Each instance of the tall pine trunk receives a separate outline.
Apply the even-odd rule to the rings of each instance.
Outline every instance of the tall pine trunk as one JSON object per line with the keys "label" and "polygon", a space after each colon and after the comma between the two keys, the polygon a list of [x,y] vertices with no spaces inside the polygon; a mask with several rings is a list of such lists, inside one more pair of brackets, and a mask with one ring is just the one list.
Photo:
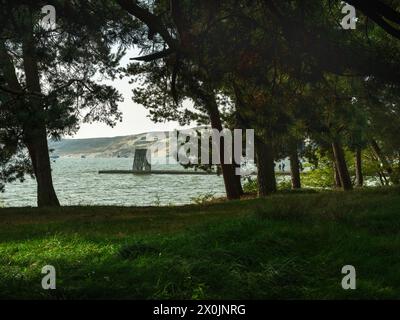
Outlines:
{"label": "tall pine trunk", "polygon": [[345,158],[343,149],[339,141],[335,140],[336,141],[332,142],[332,147],[335,161],[337,170],[338,170],[340,180],[343,190],[350,190],[353,188],[350,176]]}
{"label": "tall pine trunk", "polygon": [[22,47],[23,51],[23,63],[25,74],[27,91],[30,93],[27,105],[32,118],[24,126],[24,141],[28,149],[31,159],[37,183],[37,203],[39,207],[52,206],[58,206],[60,205],[53,186],[47,138],[47,132],[44,117],[44,112],[40,95],[41,89],[38,65],[33,34],[33,25],[32,14],[28,8],[26,23],[26,33],[24,38]]}
{"label": "tall pine trunk", "polygon": [[300,162],[298,154],[297,145],[296,143],[293,143],[289,145],[289,155],[291,175],[292,189],[299,189],[301,188],[300,167]]}
{"label": "tall pine trunk", "polygon": [[255,141],[256,143],[255,148],[257,168],[258,190],[259,197],[264,197],[272,193],[276,192],[277,188],[276,184],[275,167],[273,152],[273,150],[269,142],[267,142],[262,139],[258,137],[255,137]]}
{"label": "tall pine trunk", "polygon": [[363,174],[362,169],[362,151],[360,147],[357,147],[355,153],[355,164],[356,182],[356,186],[358,187],[362,187],[364,182]]}

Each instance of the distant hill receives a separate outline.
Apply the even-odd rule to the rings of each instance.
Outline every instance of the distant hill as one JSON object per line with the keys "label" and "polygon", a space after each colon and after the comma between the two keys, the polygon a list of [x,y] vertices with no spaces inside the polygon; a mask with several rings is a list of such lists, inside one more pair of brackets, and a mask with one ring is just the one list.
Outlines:
{"label": "distant hill", "polygon": [[[52,155],[57,155],[63,157],[79,157],[83,156],[88,157],[134,157],[135,148],[145,147],[149,144],[146,141],[146,135],[153,135],[152,141],[156,134],[164,134],[168,137],[169,131],[163,132],[151,132],[125,136],[110,137],[102,138],[74,139],[62,139],[58,141],[49,140],[49,148],[53,150]],[[158,156],[164,156],[166,151],[164,147],[158,150]],[[193,128],[195,130],[204,129],[208,126],[201,126]],[[165,142],[167,141],[160,140],[160,142]]]}
{"label": "distant hill", "polygon": [[146,137],[147,133],[133,135],[104,138],[74,139],[63,139],[59,141],[49,141],[49,148],[53,150],[52,154],[64,157],[79,157],[83,155],[91,157],[133,157],[135,148],[142,146],[146,143]]}

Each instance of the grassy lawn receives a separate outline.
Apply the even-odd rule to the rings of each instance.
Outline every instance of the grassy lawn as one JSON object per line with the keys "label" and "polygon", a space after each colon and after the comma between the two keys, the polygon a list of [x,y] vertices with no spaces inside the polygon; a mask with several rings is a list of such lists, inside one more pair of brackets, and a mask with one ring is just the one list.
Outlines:
{"label": "grassy lawn", "polygon": [[[400,298],[400,189],[376,189],[348,193],[330,192],[304,194],[278,194],[266,200],[255,199],[195,206],[139,208],[103,207],[66,207],[54,210],[22,209],[0,209],[0,298],[79,299],[89,298],[164,299],[287,299]],[[48,264],[55,266],[57,273],[57,289],[45,291],[41,287],[41,268]],[[341,287],[343,265],[354,265],[357,271],[357,289],[345,291]]]}

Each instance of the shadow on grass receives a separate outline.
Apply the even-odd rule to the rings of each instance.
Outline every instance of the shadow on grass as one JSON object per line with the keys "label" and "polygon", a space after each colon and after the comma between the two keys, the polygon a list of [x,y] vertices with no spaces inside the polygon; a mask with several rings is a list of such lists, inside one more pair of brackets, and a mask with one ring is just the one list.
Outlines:
{"label": "shadow on grass", "polygon": [[[277,195],[265,200],[255,200],[206,206],[209,214],[216,213],[207,220],[203,208],[192,215],[185,211],[180,214],[154,216],[150,218],[86,221],[14,226],[10,229],[4,229],[0,246],[0,298],[79,299],[98,298],[133,299],[303,299],[398,298],[400,285],[398,252],[400,248],[399,228],[400,198],[396,191],[385,191],[380,194],[374,191],[307,195]],[[57,290],[45,291],[41,289],[41,267],[47,264],[55,265],[57,272]],[[355,266],[357,271],[357,291],[344,291],[341,287],[341,267],[349,264]],[[234,210],[247,211],[240,215]]]}

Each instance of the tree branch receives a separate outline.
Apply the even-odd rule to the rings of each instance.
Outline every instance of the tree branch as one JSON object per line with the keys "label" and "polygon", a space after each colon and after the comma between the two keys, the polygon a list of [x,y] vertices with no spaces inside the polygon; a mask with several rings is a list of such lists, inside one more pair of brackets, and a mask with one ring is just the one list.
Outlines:
{"label": "tree branch", "polygon": [[162,51],[153,53],[148,55],[134,58],[130,58],[130,60],[143,61],[148,62],[160,59],[166,57],[172,53],[174,52],[174,51],[170,49],[167,49]]}
{"label": "tree branch", "polygon": [[149,11],[141,7],[137,4],[135,0],[117,0],[117,3],[125,10],[129,13],[137,18],[147,25],[152,33],[158,33],[168,45],[170,50],[176,51],[180,50],[179,42],[171,36],[169,32],[162,22],[160,18]]}
{"label": "tree branch", "polygon": [[[351,5],[352,5],[363,13],[381,27],[388,33],[394,37],[400,39],[400,13],[395,10],[381,1],[376,0],[372,1],[358,0],[345,0]],[[398,26],[399,28],[395,27],[386,21],[390,21]]]}

